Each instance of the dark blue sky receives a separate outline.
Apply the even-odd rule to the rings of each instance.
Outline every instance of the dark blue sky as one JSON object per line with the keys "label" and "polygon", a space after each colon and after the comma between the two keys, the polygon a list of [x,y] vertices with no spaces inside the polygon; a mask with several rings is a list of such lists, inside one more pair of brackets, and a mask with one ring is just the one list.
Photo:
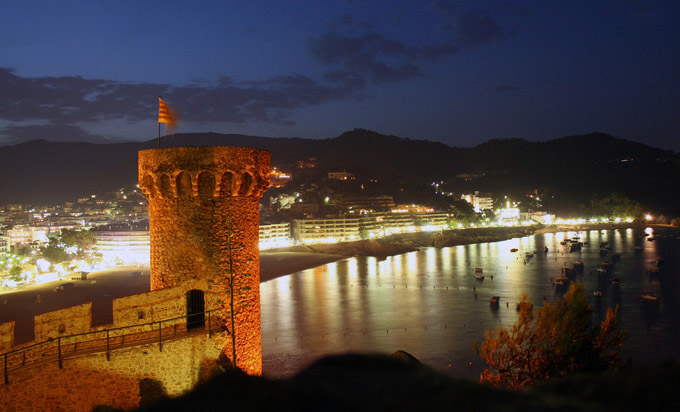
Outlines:
{"label": "dark blue sky", "polygon": [[182,116],[178,132],[214,132],[325,138],[359,127],[411,138],[433,140],[466,147],[494,138],[515,137],[540,140],[598,131],[680,152],[680,1],[411,1],[314,1],[173,2],[161,1],[6,2],[0,14],[0,145],[38,138],[62,141],[88,141],[149,140],[157,135],[157,95],[162,95]]}

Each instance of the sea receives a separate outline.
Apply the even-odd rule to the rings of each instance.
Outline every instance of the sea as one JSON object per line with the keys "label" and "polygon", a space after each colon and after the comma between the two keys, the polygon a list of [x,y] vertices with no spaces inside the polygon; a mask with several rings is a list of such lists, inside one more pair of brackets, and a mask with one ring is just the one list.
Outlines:
{"label": "sea", "polygon": [[[344,353],[391,353],[402,349],[432,368],[448,375],[476,380],[486,365],[475,354],[473,347],[484,340],[487,331],[510,326],[518,320],[516,305],[523,293],[537,306],[560,298],[566,288],[555,284],[555,280],[577,261],[583,262],[583,271],[570,274],[571,280],[582,282],[588,292],[593,310],[593,322],[603,321],[608,308],[619,307],[619,327],[629,332],[621,353],[624,360],[637,364],[679,357],[680,339],[680,233],[670,228],[650,228],[643,229],[590,230],[539,234],[503,241],[442,248],[431,247],[391,257],[353,257],[261,283],[263,363],[264,375],[274,377],[290,376],[323,356]],[[584,243],[581,249],[572,251],[565,239],[575,239]],[[658,297],[658,303],[646,303],[640,299],[640,294]],[[604,262],[613,263],[607,274],[597,272]],[[499,306],[490,305],[490,298],[499,296]],[[591,294],[598,290],[602,297]]]}

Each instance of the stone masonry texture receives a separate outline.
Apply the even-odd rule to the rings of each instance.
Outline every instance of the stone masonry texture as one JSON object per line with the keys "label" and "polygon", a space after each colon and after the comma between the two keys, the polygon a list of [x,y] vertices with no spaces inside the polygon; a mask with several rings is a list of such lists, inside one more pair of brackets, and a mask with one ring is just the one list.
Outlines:
{"label": "stone masonry texture", "polygon": [[[221,296],[224,354],[232,358],[232,336],[236,341],[236,365],[247,373],[259,375],[262,370],[259,287],[259,251],[258,246],[259,200],[269,185],[270,161],[269,152],[252,148],[219,146],[215,147],[184,147],[144,150],[139,152],[139,183],[149,202],[151,249],[151,290],[175,286],[191,280],[206,279],[210,290]],[[231,322],[231,294],[233,289],[233,326]]]}

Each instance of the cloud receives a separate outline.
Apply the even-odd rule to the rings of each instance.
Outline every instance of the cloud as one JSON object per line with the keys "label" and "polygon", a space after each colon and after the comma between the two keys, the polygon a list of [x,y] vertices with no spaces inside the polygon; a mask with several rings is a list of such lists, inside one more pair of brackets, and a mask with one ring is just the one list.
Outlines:
{"label": "cloud", "polygon": [[445,30],[453,36],[453,41],[459,48],[472,48],[489,43],[494,40],[502,40],[507,36],[507,32],[493,19],[487,10],[480,8],[475,4],[463,5],[456,3],[443,1],[439,1],[432,4],[431,8],[435,13],[439,13],[446,21],[442,26]]}
{"label": "cloud", "polygon": [[421,75],[420,69],[412,63],[419,51],[414,48],[408,48],[400,41],[393,39],[389,39],[379,33],[371,32],[352,37],[335,32],[328,32],[319,37],[310,39],[308,45],[308,50],[314,58],[325,65],[338,67],[356,74],[366,75],[374,83],[388,83],[406,80],[413,77]]}
{"label": "cloud", "polygon": [[[320,80],[301,75],[278,76],[268,80],[255,82],[236,82],[228,77],[221,77],[217,83],[196,82],[182,86],[163,84],[121,82],[102,79],[86,79],[77,76],[25,78],[6,68],[0,68],[0,88],[3,94],[0,104],[0,120],[8,122],[39,122],[61,127],[81,123],[115,120],[124,120],[132,122],[154,119],[157,114],[157,96],[161,95],[169,104],[174,105],[183,121],[244,123],[251,121],[289,125],[289,118],[293,110],[304,106],[317,105],[351,96],[367,86],[364,79],[348,71],[331,71]],[[5,129],[5,135],[15,139],[21,128]]]}
{"label": "cloud", "polygon": [[11,145],[27,141],[38,139],[43,139],[56,142],[71,142],[110,143],[113,141],[100,135],[92,134],[75,125],[64,125],[48,124],[46,125],[9,125],[0,130],[0,141],[6,144]]}
{"label": "cloud", "polygon": [[398,40],[374,31],[366,31],[359,34],[355,34],[359,27],[352,15],[342,15],[335,25],[347,27],[353,34],[342,34],[342,29],[326,32],[319,36],[310,38],[307,45],[308,50],[314,59],[324,65],[356,73],[364,76],[373,83],[390,83],[403,81],[422,75],[421,62],[453,55],[467,49],[477,48],[494,40],[502,40],[507,34],[486,11],[480,9],[462,8],[450,2],[437,2],[430,7],[445,20],[439,37],[430,43],[416,46],[409,46]]}

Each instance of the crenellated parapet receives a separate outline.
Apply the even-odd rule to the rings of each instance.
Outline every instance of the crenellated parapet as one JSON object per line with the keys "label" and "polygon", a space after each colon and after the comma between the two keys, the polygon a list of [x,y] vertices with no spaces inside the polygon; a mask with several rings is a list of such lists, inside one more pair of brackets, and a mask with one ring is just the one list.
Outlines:
{"label": "crenellated parapet", "polygon": [[[175,198],[189,197],[196,198],[217,198],[253,196],[259,199],[269,186],[269,153],[258,149],[239,147],[183,147],[177,148],[145,150],[140,152],[139,175],[140,187],[147,197]],[[266,164],[261,161],[267,158]]]}
{"label": "crenellated parapet", "polygon": [[233,293],[234,325],[226,325],[226,346],[231,346],[232,328],[236,330],[237,352],[237,365],[247,373],[261,374],[261,355],[258,230],[259,226],[259,199],[269,186],[270,164],[270,152],[253,148],[217,146],[213,147],[181,147],[139,151],[139,185],[149,202],[151,257],[151,289],[155,290],[177,286],[189,281],[206,280],[213,291],[222,296],[223,308],[223,319],[231,321],[231,298]]}

